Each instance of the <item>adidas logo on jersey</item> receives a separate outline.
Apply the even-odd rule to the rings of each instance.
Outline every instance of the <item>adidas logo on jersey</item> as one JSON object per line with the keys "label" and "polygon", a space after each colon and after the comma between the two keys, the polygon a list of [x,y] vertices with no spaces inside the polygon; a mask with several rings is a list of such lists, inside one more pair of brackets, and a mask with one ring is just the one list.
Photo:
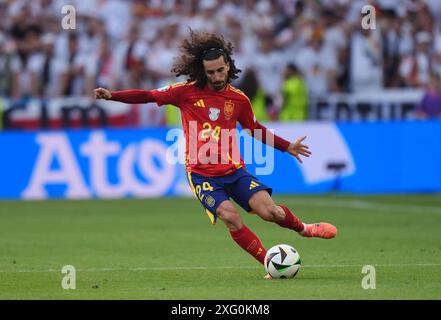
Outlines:
{"label": "adidas logo on jersey", "polygon": [[195,104],[194,102],[194,106],[201,107],[201,108],[205,108],[205,105],[203,99],[198,100]]}

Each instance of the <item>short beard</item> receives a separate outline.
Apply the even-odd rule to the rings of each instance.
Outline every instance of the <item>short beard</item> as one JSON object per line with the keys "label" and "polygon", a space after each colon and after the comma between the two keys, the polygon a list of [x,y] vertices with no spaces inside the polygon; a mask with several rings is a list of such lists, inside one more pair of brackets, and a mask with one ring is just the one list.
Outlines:
{"label": "short beard", "polygon": [[212,86],[215,91],[220,91],[225,88],[226,84],[227,83],[223,81],[221,82],[220,82],[216,84],[215,83],[211,83]]}

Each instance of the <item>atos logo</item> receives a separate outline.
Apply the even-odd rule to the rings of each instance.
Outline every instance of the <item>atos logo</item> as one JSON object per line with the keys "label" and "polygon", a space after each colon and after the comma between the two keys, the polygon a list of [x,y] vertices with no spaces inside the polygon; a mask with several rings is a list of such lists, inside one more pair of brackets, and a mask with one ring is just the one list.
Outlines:
{"label": "atos logo", "polygon": [[[154,139],[145,139],[136,143],[130,143],[124,147],[120,141],[108,141],[103,131],[92,131],[83,143],[72,145],[68,137],[63,133],[43,133],[37,134],[36,139],[38,146],[38,152],[28,184],[22,193],[22,197],[26,199],[45,199],[51,196],[47,190],[47,186],[66,186],[64,197],[69,198],[89,198],[93,197],[108,198],[117,198],[126,196],[147,197],[164,195],[173,185],[176,175],[176,166],[169,164],[166,160],[167,145]],[[55,168],[54,163],[58,163]]]}

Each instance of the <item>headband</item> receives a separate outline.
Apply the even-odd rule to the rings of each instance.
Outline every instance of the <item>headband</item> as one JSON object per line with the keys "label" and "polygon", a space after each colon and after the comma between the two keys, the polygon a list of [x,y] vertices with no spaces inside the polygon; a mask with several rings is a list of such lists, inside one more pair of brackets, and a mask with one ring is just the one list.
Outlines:
{"label": "headband", "polygon": [[[207,56],[212,55],[213,55],[218,52],[219,56],[222,55],[226,58],[228,57],[227,53],[221,48],[211,48],[204,50],[201,55],[203,61]],[[216,59],[218,57],[211,57],[212,59]],[[208,60],[210,60],[209,58]]]}

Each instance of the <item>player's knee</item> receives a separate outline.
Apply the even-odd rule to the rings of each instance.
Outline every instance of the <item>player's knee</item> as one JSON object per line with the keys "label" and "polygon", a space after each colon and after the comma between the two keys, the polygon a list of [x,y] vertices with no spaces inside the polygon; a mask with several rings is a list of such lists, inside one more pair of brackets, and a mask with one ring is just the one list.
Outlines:
{"label": "player's knee", "polygon": [[242,220],[239,214],[235,208],[233,207],[222,206],[217,209],[216,213],[219,218],[231,229],[239,229],[243,226]]}
{"label": "player's knee", "polygon": [[234,210],[220,210],[218,214],[219,217],[224,221],[235,225],[239,223],[240,221],[240,216],[238,212]]}
{"label": "player's knee", "polygon": [[262,219],[266,221],[270,221],[272,222],[276,221],[283,220],[284,217],[278,209],[276,205],[272,204],[265,204],[260,207],[257,212]]}
{"label": "player's knee", "polygon": [[264,209],[260,211],[259,215],[263,220],[268,221],[274,221],[274,217],[269,208],[264,208]]}

